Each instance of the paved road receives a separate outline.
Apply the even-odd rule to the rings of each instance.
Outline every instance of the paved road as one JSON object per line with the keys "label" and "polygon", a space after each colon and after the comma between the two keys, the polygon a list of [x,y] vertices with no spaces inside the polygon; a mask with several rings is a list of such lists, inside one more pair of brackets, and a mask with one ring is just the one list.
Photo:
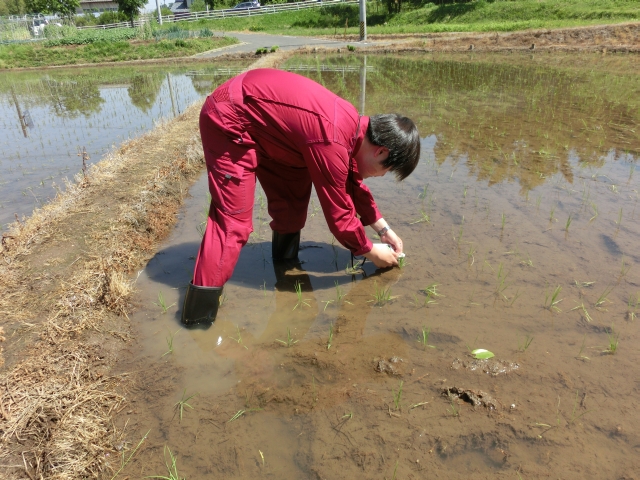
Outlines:
{"label": "paved road", "polygon": [[[242,43],[233,46],[202,53],[195,55],[195,57],[202,58],[214,57],[225,54],[234,53],[238,53],[255,52],[257,48],[277,46],[283,50],[291,50],[307,46],[340,47],[345,47],[349,44],[357,46],[364,46],[374,44],[371,42],[349,42],[308,37],[300,37],[259,33],[224,32],[226,36],[235,37]],[[216,32],[216,35],[222,35],[222,32]]]}

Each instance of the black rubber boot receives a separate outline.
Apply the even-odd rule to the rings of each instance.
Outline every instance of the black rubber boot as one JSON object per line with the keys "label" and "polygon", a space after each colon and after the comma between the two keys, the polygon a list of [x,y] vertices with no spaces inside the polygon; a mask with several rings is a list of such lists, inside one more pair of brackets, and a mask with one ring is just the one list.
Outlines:
{"label": "black rubber boot", "polygon": [[191,281],[188,286],[184,301],[181,320],[184,325],[191,326],[202,324],[210,324],[215,320],[217,313],[223,289],[223,287],[209,287],[195,286]]}
{"label": "black rubber boot", "polygon": [[272,258],[275,260],[288,260],[297,259],[298,255],[300,240],[300,231],[294,233],[280,234],[274,230],[272,233]]}

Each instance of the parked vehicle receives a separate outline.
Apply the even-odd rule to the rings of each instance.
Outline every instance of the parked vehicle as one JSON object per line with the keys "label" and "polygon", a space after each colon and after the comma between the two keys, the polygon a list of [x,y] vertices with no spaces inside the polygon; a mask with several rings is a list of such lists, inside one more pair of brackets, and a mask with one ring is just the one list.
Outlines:
{"label": "parked vehicle", "polygon": [[253,0],[255,1],[249,1],[240,3],[234,6],[231,10],[248,10],[259,9],[260,5],[259,1]]}
{"label": "parked vehicle", "polygon": [[31,33],[34,37],[39,37],[44,35],[44,29],[49,22],[43,17],[35,17],[32,18],[30,27]]}

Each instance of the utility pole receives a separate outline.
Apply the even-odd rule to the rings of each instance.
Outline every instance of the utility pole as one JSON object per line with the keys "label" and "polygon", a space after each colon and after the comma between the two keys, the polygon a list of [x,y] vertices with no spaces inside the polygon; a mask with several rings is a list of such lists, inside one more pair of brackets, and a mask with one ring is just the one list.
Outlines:
{"label": "utility pole", "polygon": [[366,41],[367,37],[366,30],[366,0],[359,0],[359,8],[360,30],[360,41],[362,42]]}
{"label": "utility pole", "polygon": [[364,55],[363,64],[360,68],[360,115],[363,116],[365,115],[366,91],[366,79],[367,61],[367,57],[368,56]]}
{"label": "utility pole", "polygon": [[158,17],[158,21],[159,25],[162,25],[162,20],[161,9],[159,4],[159,0],[156,0],[157,12]]}

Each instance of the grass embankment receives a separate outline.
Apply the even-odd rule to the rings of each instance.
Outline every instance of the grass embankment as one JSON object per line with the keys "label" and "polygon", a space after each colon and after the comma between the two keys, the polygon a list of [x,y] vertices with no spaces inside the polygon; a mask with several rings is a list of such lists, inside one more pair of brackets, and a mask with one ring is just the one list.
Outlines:
{"label": "grass embankment", "polygon": [[236,39],[229,37],[212,37],[208,38],[195,38],[154,41],[130,41],[120,40],[114,41],[102,40],[84,45],[60,46],[49,46],[45,43],[8,45],[0,47],[0,68],[56,66],[93,63],[184,57],[237,43]]}
{"label": "grass embankment", "polygon": [[[389,14],[381,3],[369,3],[368,8],[368,33],[373,34],[510,31],[537,28],[555,28],[624,22],[640,20],[640,3],[636,0],[534,0],[496,1],[477,0],[472,2],[440,5],[429,3],[417,7],[405,2],[401,13]],[[292,35],[318,35],[355,34],[359,32],[358,5],[334,5],[320,8],[266,15],[215,20],[201,20],[197,22],[180,22],[180,27],[186,29],[199,29],[205,26],[214,30],[235,31],[249,30]]]}

